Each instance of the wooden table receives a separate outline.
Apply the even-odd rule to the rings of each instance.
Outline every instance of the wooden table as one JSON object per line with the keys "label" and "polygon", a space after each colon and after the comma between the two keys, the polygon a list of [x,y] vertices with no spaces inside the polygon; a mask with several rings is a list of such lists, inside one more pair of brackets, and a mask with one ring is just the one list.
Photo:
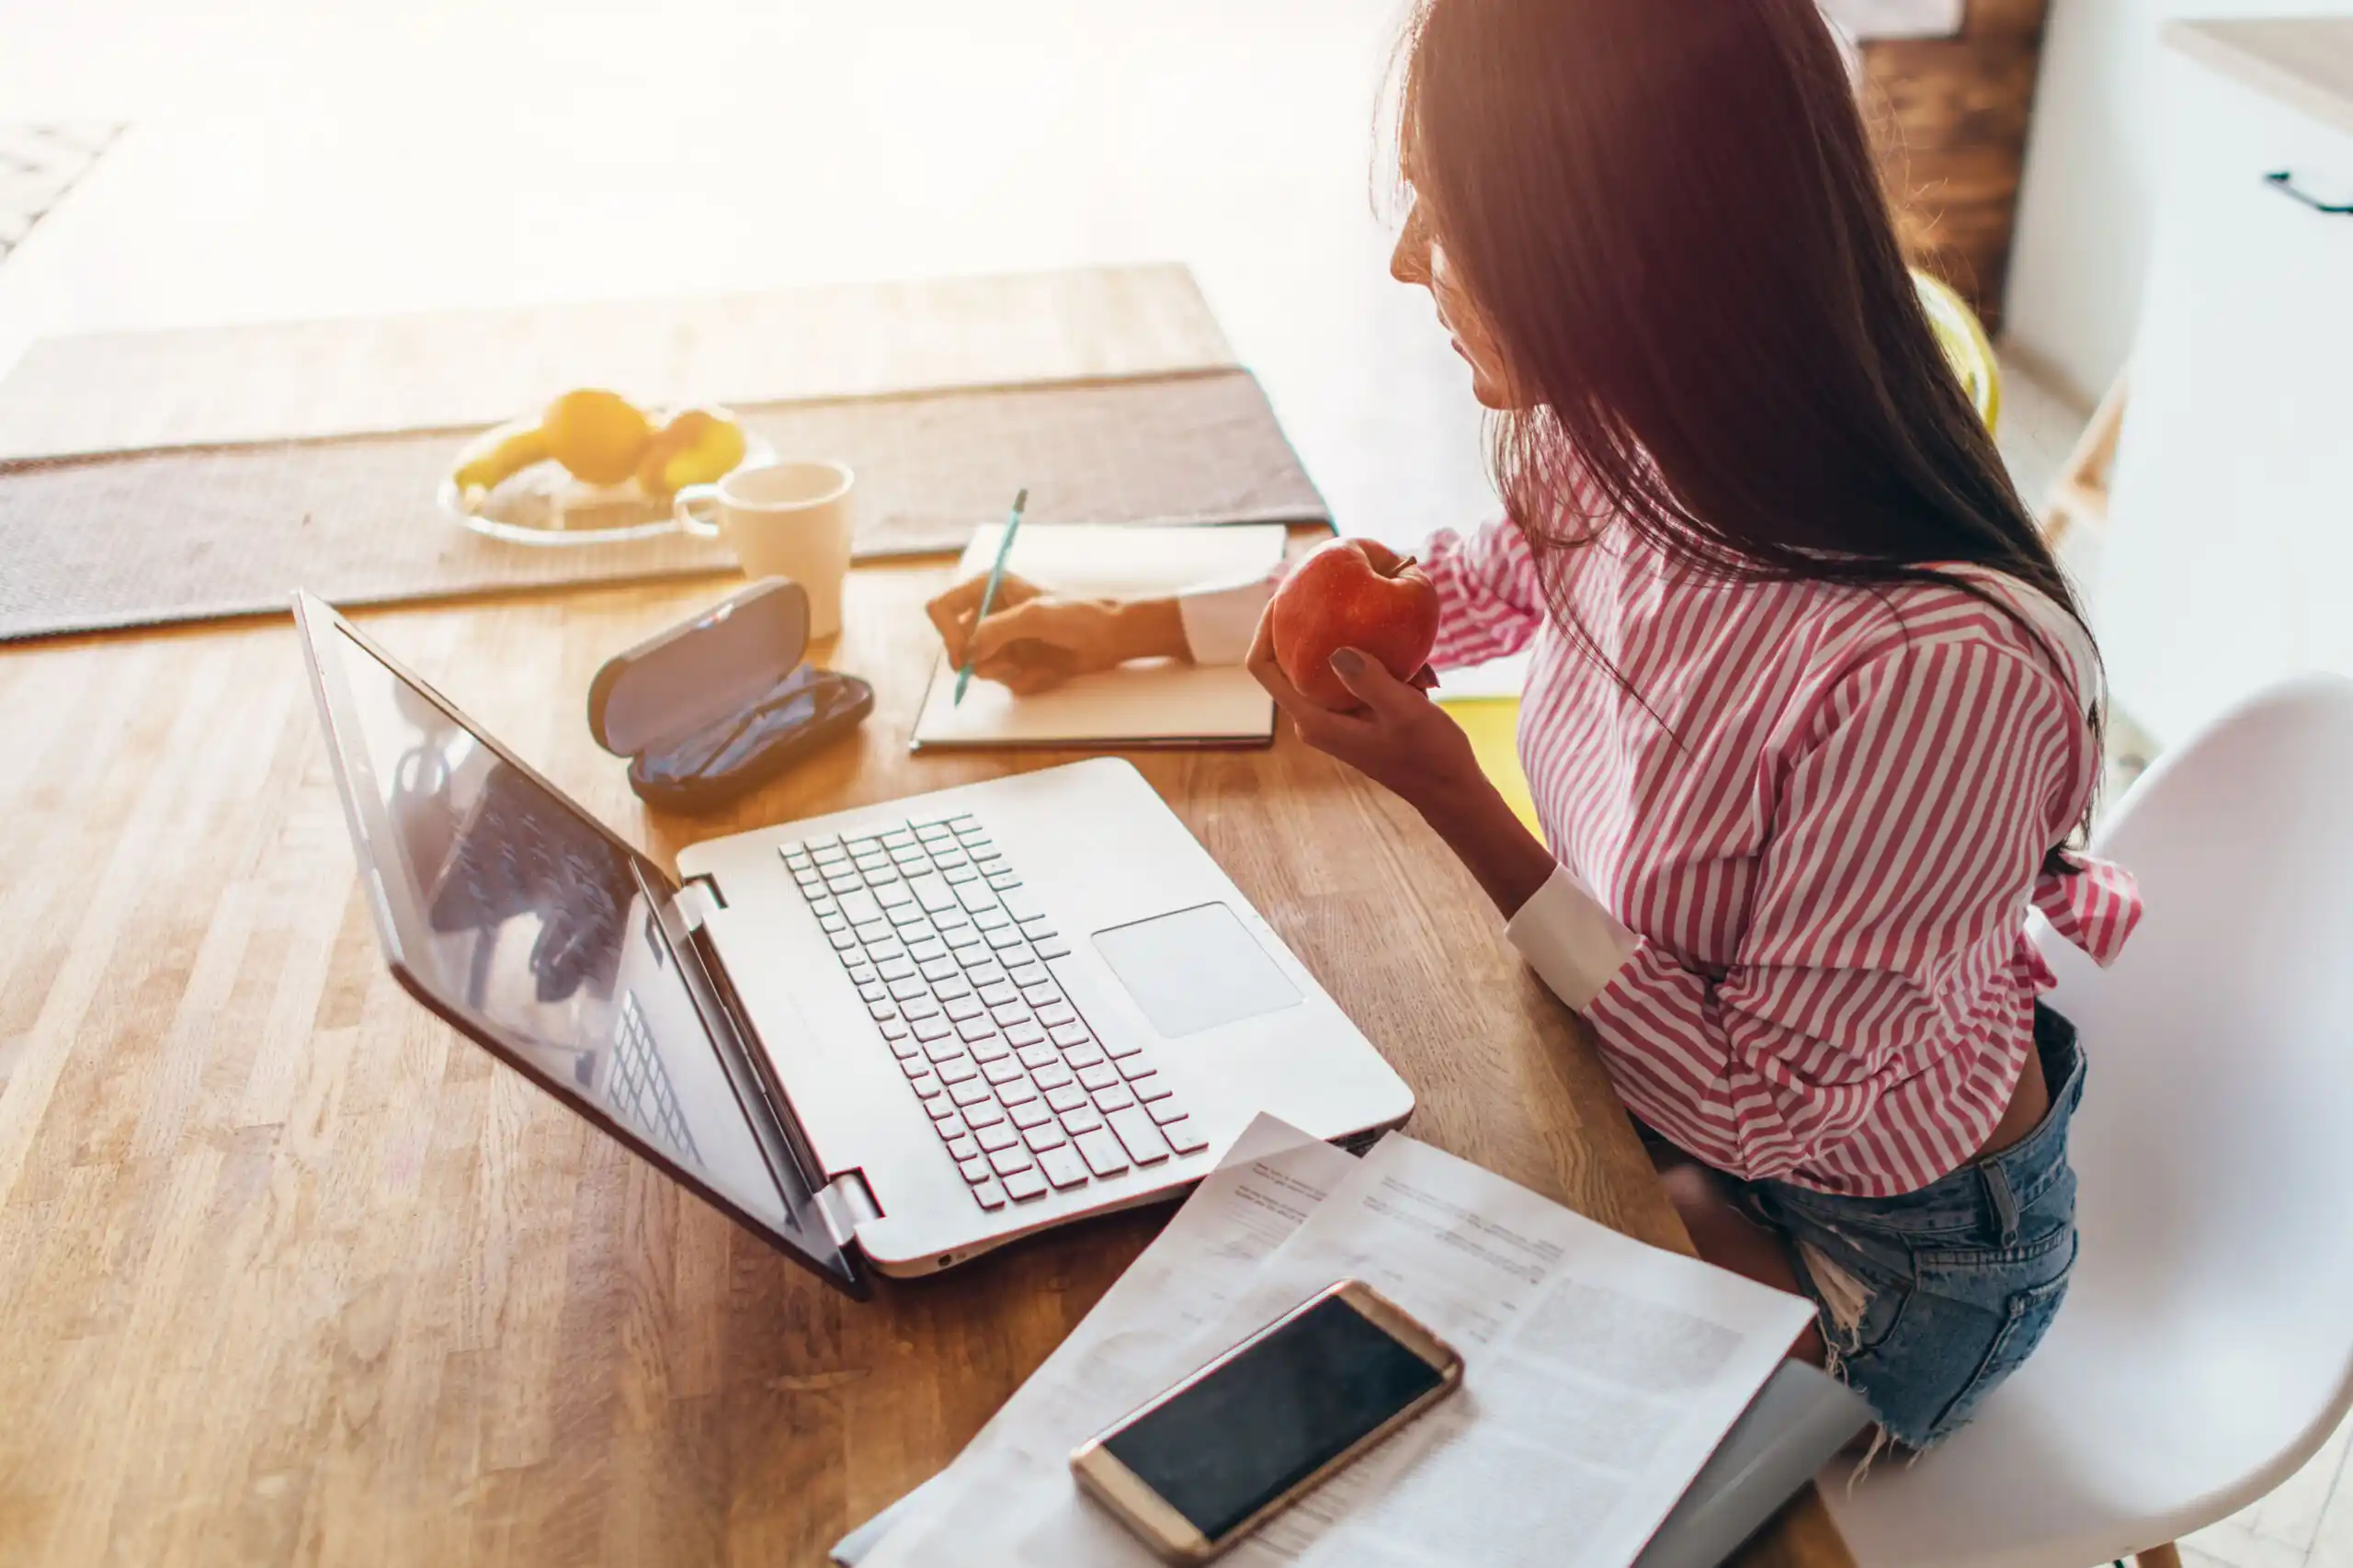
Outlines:
{"label": "wooden table", "polygon": [[[836,1536],[948,1461],[1151,1237],[1165,1208],[1066,1229],[858,1304],[836,1296],[599,1137],[406,1000],[382,971],[291,628],[277,623],[38,644],[0,656],[0,1561],[47,1563],[817,1563]],[[1648,1242],[1688,1245],[1587,1041],[1509,950],[1476,887],[1408,810],[1288,736],[1270,751],[1140,756],[1148,778],[1421,1096],[1412,1131]],[[587,681],[603,657],[726,591],[721,582],[373,614],[368,629],[597,812],[665,858],[690,839],[1063,760],[1053,756],[911,757],[904,750],[928,652],[916,608],[946,568],[894,566],[854,574],[845,636],[824,660],[874,679],[879,708],[860,733],[719,821],[648,815],[582,722]],[[1810,1494],[1749,1551],[1756,1568],[1847,1568],[1845,1548]]]}

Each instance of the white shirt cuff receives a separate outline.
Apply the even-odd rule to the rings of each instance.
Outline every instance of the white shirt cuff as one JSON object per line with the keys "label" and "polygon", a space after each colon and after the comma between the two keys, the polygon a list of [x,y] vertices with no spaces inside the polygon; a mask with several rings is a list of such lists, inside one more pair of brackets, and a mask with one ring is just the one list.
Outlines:
{"label": "white shirt cuff", "polygon": [[1557,866],[1550,878],[1506,923],[1506,937],[1547,985],[1573,1008],[1583,1010],[1608,983],[1639,946],[1639,937],[1617,919],[1567,867]]}
{"label": "white shirt cuff", "polygon": [[1276,585],[1270,577],[1225,587],[1199,590],[1180,595],[1176,603],[1189,651],[1195,663],[1205,665],[1234,665],[1245,663],[1262,614]]}

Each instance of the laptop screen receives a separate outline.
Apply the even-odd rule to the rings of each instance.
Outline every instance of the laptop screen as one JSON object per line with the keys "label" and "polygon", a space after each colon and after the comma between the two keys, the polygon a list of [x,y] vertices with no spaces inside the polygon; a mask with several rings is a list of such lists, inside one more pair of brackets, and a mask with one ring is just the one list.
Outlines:
{"label": "laptop screen", "polygon": [[494,1051],[526,1068],[560,1097],[597,1113],[632,1144],[837,1281],[855,1276],[815,1212],[801,1174],[739,1055],[733,1062],[707,1030],[645,891],[666,884],[573,804],[509,760],[434,698],[375,655],[338,621],[319,616],[311,646],[335,667],[326,676],[331,731],[361,829],[361,854],[382,887],[393,962],[408,981]]}

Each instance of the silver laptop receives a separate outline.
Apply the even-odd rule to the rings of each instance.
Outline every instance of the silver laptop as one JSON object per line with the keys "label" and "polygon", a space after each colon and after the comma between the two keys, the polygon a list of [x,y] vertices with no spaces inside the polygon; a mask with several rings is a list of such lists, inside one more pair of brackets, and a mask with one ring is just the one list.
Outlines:
{"label": "silver laptop", "polygon": [[417,1000],[716,1207],[847,1291],[864,1295],[872,1271],[912,1276],[948,1267],[1029,1232],[1166,1196],[1197,1179],[1260,1109],[1337,1142],[1364,1140],[1408,1117],[1413,1096],[1136,771],[1120,760],[1088,761],[709,841],[682,852],[678,882],[617,837],[313,597],[295,608],[370,903],[392,972]]}

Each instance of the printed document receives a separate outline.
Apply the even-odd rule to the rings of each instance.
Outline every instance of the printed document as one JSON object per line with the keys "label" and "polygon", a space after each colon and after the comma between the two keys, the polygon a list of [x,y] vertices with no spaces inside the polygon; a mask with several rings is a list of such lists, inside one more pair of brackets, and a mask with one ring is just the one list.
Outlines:
{"label": "printed document", "polygon": [[[1050,1516],[1063,1531],[1076,1528],[1100,1561],[1127,1562],[1141,1549],[1121,1527],[1090,1505],[1079,1515],[1067,1459],[1077,1443],[1150,1398],[1185,1369],[1183,1350],[1249,1289],[1264,1258],[1279,1248],[1358,1163],[1353,1156],[1263,1113],[1243,1131],[1216,1171],[1203,1180],[1162,1233],[1063,1342],[983,1428],[936,1484],[949,1494],[943,1505],[891,1531],[864,1568],[958,1562],[1026,1562],[1011,1544],[995,1555],[966,1555],[978,1545],[962,1540],[976,1516],[984,1533],[1017,1540]],[[1097,1556],[1083,1555],[1067,1561],[1091,1563]]]}
{"label": "printed document", "polygon": [[1390,1296],[1463,1353],[1467,1377],[1458,1393],[1272,1522],[1230,1559],[1245,1566],[1369,1564],[1376,1568],[1627,1568],[1812,1316],[1809,1303],[1691,1259],[1636,1243],[1519,1187],[1412,1139],[1392,1133],[1360,1162],[1313,1144],[1283,1149],[1280,1124],[1261,1120],[1235,1153],[1074,1335],[951,1468],[945,1500],[886,1538],[871,1563],[1060,1568],[1072,1562],[1150,1565],[1152,1554],[1076,1489],[1066,1467],[1071,1449],[1212,1357],[1336,1279],[1359,1278]]}

